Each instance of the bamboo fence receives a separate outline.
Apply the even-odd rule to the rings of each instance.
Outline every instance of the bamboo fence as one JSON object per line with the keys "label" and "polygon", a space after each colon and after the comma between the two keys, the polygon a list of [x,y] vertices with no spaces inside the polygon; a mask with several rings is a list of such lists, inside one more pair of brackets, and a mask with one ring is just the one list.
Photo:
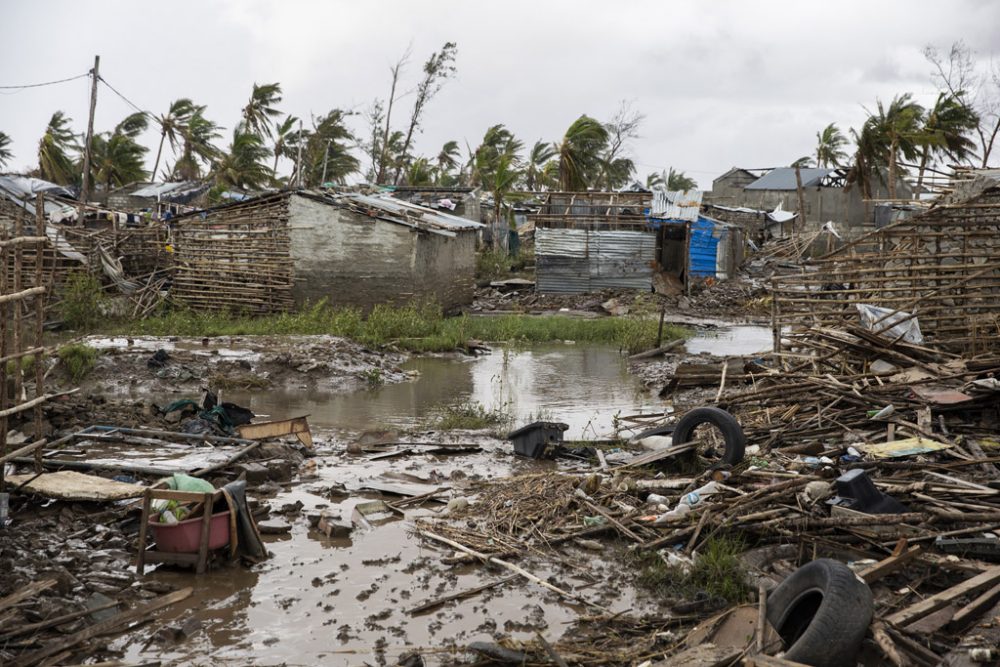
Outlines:
{"label": "bamboo fence", "polygon": [[869,234],[828,255],[802,265],[801,273],[773,277],[772,321],[776,352],[782,352],[782,333],[800,327],[841,327],[859,323],[858,305],[867,304],[907,313],[916,318],[927,345],[965,355],[1000,350],[1000,184],[995,182],[976,196],[960,203],[942,203],[921,214]]}
{"label": "bamboo fence", "polygon": [[170,240],[176,267],[170,297],[179,304],[196,310],[242,312],[250,314],[262,314],[286,311],[293,307],[292,286],[292,269],[288,220],[288,196],[283,193],[245,203],[216,208],[204,214],[194,214],[180,218],[170,225]]}

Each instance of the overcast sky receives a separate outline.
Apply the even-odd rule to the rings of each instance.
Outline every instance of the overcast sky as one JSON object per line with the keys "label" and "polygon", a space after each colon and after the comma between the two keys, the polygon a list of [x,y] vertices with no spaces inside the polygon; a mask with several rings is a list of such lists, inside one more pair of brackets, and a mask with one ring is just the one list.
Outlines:
{"label": "overcast sky", "polygon": [[[429,105],[416,146],[419,153],[434,155],[449,138],[475,146],[488,126],[503,122],[529,146],[537,139],[556,140],[582,112],[607,121],[624,99],[647,116],[632,148],[640,176],[670,166],[683,170],[709,189],[712,179],[732,166],[758,168],[785,165],[814,149],[816,131],[834,120],[845,130],[859,124],[876,99],[912,91],[926,105],[936,93],[922,51],[928,43],[944,48],[961,38],[983,58],[1000,54],[1000,3],[991,0],[818,2],[786,1],[645,2],[517,0],[485,3],[472,0],[376,2],[225,0],[6,0],[0,51],[0,86],[38,83],[85,73],[100,53],[102,77],[141,108],[160,114],[175,98],[188,97],[208,107],[208,117],[231,130],[254,83],[280,82],[285,92],[282,110],[306,118],[338,107],[363,112],[374,98],[388,95],[389,67],[411,44],[413,57],[404,79],[408,90],[418,79],[422,62],[446,41],[458,42],[457,75]],[[62,84],[19,91],[0,90],[0,130],[12,136],[15,171],[35,167],[38,141],[53,110],[64,110],[73,120],[74,131],[85,131],[89,91],[87,78]],[[99,88],[95,131],[109,130],[132,109],[104,86]],[[151,131],[147,139],[152,164],[157,136]],[[408,114],[411,95],[400,102]]]}

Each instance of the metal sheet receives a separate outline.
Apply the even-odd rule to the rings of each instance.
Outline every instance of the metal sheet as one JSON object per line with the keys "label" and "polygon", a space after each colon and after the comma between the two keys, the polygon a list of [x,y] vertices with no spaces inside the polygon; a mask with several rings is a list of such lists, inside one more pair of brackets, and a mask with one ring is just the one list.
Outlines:
{"label": "metal sheet", "polygon": [[[772,170],[752,183],[746,186],[745,190],[797,190],[795,169],[791,167],[780,167]],[[825,177],[834,171],[833,169],[819,168],[801,168],[799,172],[803,188],[816,185]]]}
{"label": "metal sheet", "polygon": [[652,265],[655,256],[656,236],[651,232],[623,231],[603,231],[541,228],[536,230],[536,289],[543,293],[586,293],[608,288],[650,290],[652,281]]}
{"label": "metal sheet", "polygon": [[693,221],[697,219],[702,205],[703,192],[698,190],[680,191],[655,190],[653,194],[653,201],[650,213],[651,217],[670,220]]}

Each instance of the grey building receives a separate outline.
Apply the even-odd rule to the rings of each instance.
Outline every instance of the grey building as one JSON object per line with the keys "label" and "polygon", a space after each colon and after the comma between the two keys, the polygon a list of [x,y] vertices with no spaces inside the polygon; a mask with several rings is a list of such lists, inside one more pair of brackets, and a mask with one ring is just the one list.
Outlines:
{"label": "grey building", "polygon": [[[871,182],[872,200],[866,201],[858,184],[850,186],[846,183],[846,169],[803,168],[799,170],[803,189],[804,213],[803,230],[812,232],[832,220],[847,238],[852,238],[873,230],[875,226],[874,215],[876,200],[888,199],[887,185],[878,178]],[[714,180],[712,191],[705,193],[704,203],[708,205],[751,208],[755,210],[772,211],[779,206],[786,211],[799,212],[796,172],[791,166],[763,171],[733,168]],[[896,186],[896,199],[907,200],[913,197],[911,187],[900,178]]]}

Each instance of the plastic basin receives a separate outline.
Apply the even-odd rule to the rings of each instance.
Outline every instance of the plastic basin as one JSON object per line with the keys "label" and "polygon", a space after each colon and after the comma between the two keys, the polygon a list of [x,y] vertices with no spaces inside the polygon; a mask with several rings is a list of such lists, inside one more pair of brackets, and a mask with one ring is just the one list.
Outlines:
{"label": "plastic basin", "polygon": [[[171,524],[150,521],[149,526],[152,531],[158,550],[163,552],[180,553],[197,553],[199,549],[203,518],[201,516]],[[228,545],[230,541],[230,510],[214,514],[210,520],[209,541],[208,550],[217,549]]]}

